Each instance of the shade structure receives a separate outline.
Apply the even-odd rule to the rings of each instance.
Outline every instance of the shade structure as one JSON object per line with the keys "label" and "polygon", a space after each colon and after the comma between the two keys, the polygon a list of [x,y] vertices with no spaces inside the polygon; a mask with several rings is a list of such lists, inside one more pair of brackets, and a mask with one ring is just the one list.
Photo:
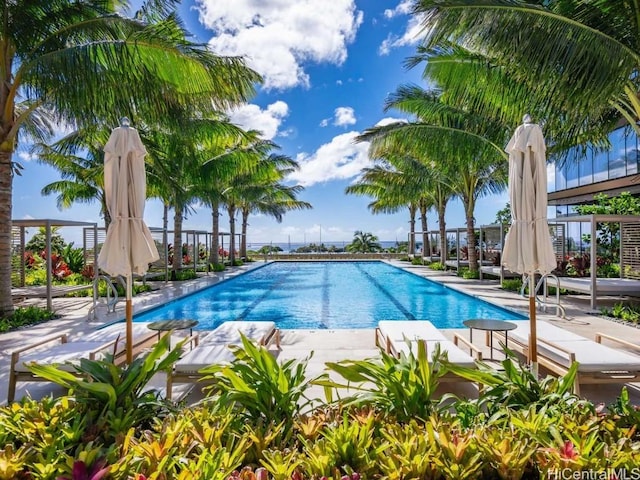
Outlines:
{"label": "shade structure", "polygon": [[128,363],[132,362],[132,274],[146,274],[149,264],[159,259],[159,255],[151,234],[143,219],[146,196],[146,176],[144,158],[147,152],[136,129],[126,126],[121,126],[113,130],[107,143],[104,148],[104,186],[107,208],[111,218],[105,241],[98,258],[98,266],[107,273],[114,276],[123,275],[126,280],[126,301],[125,314],[127,326],[126,331],[126,354]]}
{"label": "shade structure", "polygon": [[530,321],[529,358],[533,370],[537,372],[537,337],[536,333],[535,274],[545,275],[554,270],[557,265],[547,220],[547,173],[545,140],[540,126],[530,122],[529,116],[525,115],[523,124],[516,129],[506,148],[509,158],[509,195],[511,208],[512,222],[505,240],[503,255],[503,264],[509,270],[529,276],[529,311]]}

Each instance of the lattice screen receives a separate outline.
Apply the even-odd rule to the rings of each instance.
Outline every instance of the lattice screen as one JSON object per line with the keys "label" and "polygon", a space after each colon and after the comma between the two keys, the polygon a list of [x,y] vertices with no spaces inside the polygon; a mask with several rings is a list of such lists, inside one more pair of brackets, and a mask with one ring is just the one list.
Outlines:
{"label": "lattice screen", "polygon": [[564,260],[566,253],[566,225],[562,224],[549,224],[550,231],[552,242],[553,248],[556,255],[556,260]]}
{"label": "lattice screen", "polygon": [[640,279],[640,224],[636,223],[623,223],[621,226],[622,255],[621,262],[621,268],[623,277]]}

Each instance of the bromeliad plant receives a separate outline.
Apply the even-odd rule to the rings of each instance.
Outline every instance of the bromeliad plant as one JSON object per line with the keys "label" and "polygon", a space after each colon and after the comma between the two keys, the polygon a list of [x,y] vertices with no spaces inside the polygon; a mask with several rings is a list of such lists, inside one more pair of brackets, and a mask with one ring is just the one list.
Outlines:
{"label": "bromeliad plant", "polygon": [[174,349],[169,352],[169,336],[164,336],[148,354],[135,358],[131,364],[124,366],[114,365],[112,355],[107,355],[105,360],[95,360],[81,359],[80,363],[73,365],[75,372],[70,372],[57,366],[32,364],[28,367],[34,374],[65,387],[80,405],[84,405],[87,412],[95,412],[95,429],[109,439],[126,432],[132,427],[147,428],[154,419],[163,417],[171,409],[171,404],[161,399],[158,391],[148,388],[148,384],[153,376],[172,367],[181,354],[183,342],[178,343]]}
{"label": "bromeliad plant", "polygon": [[242,334],[242,346],[231,346],[236,360],[229,364],[216,364],[202,369],[201,373],[206,374],[202,380],[212,385],[205,387],[209,401],[218,402],[223,405],[234,405],[237,409],[237,414],[251,423],[258,421],[270,428],[281,425],[281,432],[277,440],[283,441],[292,438],[296,417],[313,403],[306,395],[312,381],[306,378],[305,371],[309,357],[301,361],[294,360],[278,361],[265,347],[254,344]]}
{"label": "bromeliad plant", "polygon": [[436,410],[437,401],[435,395],[440,379],[448,371],[443,362],[447,354],[441,352],[437,345],[430,362],[424,342],[417,342],[417,350],[415,354],[411,347],[408,354],[402,353],[400,358],[380,350],[380,359],[349,360],[326,363],[328,369],[337,373],[346,380],[347,384],[331,380],[328,375],[314,382],[325,387],[325,391],[330,401],[333,397],[332,392],[344,389],[355,390],[356,394],[340,401],[347,406],[373,406],[394,417],[402,423],[417,418],[425,419]]}

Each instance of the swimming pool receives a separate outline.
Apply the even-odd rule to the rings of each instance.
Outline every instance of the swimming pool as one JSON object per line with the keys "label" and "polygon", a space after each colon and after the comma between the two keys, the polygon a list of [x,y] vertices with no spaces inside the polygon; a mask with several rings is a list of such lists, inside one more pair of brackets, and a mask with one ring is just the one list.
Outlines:
{"label": "swimming pool", "polygon": [[144,313],[135,316],[133,321],[153,321],[165,319],[195,319],[199,321],[198,329],[209,330],[228,320],[272,320],[282,329],[308,329],[375,328],[379,320],[429,319],[439,328],[463,328],[463,320],[474,318],[510,319],[518,320],[526,317],[475,298],[382,262],[274,262]]}

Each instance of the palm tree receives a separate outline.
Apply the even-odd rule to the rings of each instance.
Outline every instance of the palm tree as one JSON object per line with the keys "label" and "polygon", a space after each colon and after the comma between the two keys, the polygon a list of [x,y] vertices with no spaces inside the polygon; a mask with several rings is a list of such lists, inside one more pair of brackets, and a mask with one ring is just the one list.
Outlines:
{"label": "palm tree", "polygon": [[[617,118],[624,117],[639,135],[640,103],[637,99],[639,88],[637,71],[640,66],[640,24],[636,21],[640,13],[640,4],[608,0],[587,3],[581,0],[553,0],[542,2],[492,0],[480,2],[462,1],[416,0],[413,14],[420,15],[425,35],[417,56],[409,65],[428,59],[426,69],[441,70],[442,75],[438,83],[447,92],[455,85],[455,97],[473,101],[476,111],[481,117],[496,118],[495,109],[502,110],[503,120],[513,128],[527,112],[544,121],[545,134],[550,144],[559,150],[589,141],[602,142]],[[462,51],[462,45],[467,49],[465,66],[451,58],[431,63],[443,51]],[[459,77],[461,69],[466,69],[466,77]],[[453,68],[459,71],[453,76]]]}
{"label": "palm tree", "polygon": [[378,240],[378,237],[369,232],[357,231],[354,234],[354,238],[352,242],[346,246],[346,250],[353,253],[364,253],[377,252],[381,250],[382,248]]}
{"label": "palm tree", "polygon": [[179,20],[173,12],[177,2],[169,0],[152,0],[143,4],[136,19],[127,18],[114,10],[123,3],[68,0],[51,0],[44,2],[18,0],[4,3],[0,11],[3,19],[0,29],[2,76],[0,100],[0,235],[0,316],[9,315],[14,311],[11,296],[11,221],[13,174],[17,166],[13,161],[13,154],[19,141],[31,138],[41,142],[52,134],[54,122],[82,127],[98,123],[115,125],[118,117],[125,115],[138,123],[159,124],[171,117],[177,107],[187,105],[194,111],[209,111],[211,107],[224,108],[245,100],[253,94],[258,75],[246,67],[242,59],[217,57],[200,46],[189,42]]}
{"label": "palm tree", "polygon": [[374,214],[383,213],[396,213],[405,208],[409,209],[409,237],[408,254],[415,254],[415,217],[417,210],[417,203],[415,197],[406,186],[411,177],[402,174],[388,161],[379,160],[373,167],[364,168],[360,179],[355,183],[345,188],[345,193],[371,197],[375,199],[367,206]]}
{"label": "palm tree", "polygon": [[[100,205],[100,212],[104,219],[106,229],[109,225],[110,221],[103,184],[104,174],[102,149],[108,138],[108,134],[105,129],[88,128],[73,132],[51,145],[40,143],[36,147],[39,162],[47,164],[58,170],[61,179],[44,186],[41,193],[47,195],[57,194],[57,205],[59,209],[65,209],[70,207],[75,203],[91,203],[98,201]],[[86,152],[85,156],[80,156],[80,152]]]}

